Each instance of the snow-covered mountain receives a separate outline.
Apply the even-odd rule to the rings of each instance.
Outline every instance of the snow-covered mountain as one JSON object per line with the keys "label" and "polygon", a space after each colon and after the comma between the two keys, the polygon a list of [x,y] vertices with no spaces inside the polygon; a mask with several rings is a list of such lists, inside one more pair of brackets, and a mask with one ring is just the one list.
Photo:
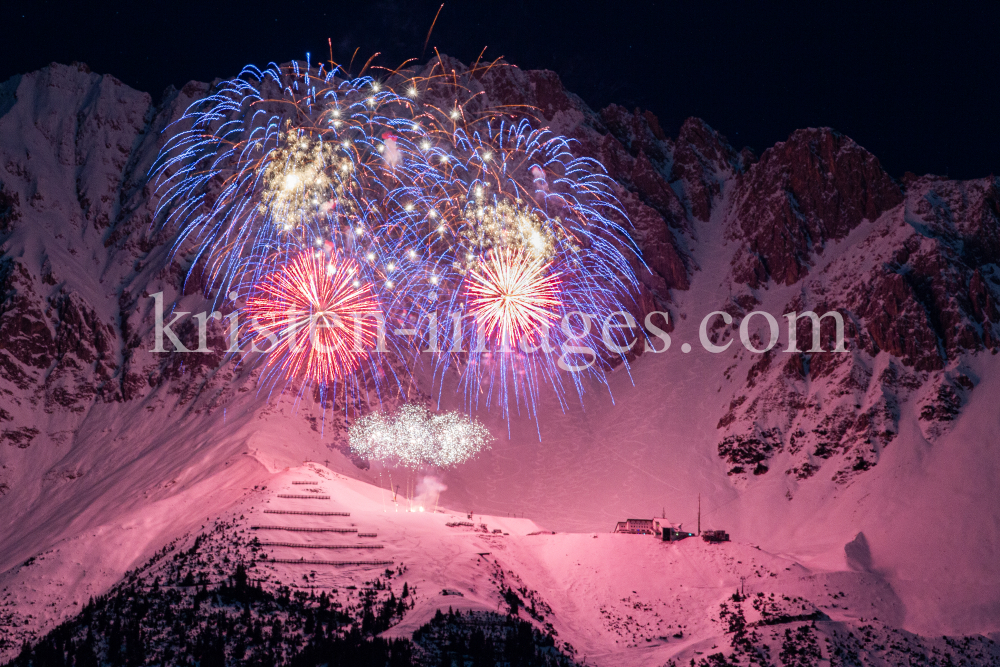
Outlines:
{"label": "snow-covered mountain", "polygon": [[[1000,503],[993,492],[1000,466],[996,451],[1000,276],[1000,178],[956,182],[934,176],[892,178],[865,149],[829,128],[800,130],[760,155],[736,149],[700,119],[690,119],[669,139],[652,114],[613,106],[596,113],[563,88],[555,73],[496,66],[472,78],[458,61],[444,63],[488,104],[531,104],[554,130],[578,139],[581,152],[599,158],[617,183],[647,265],[640,268],[644,310],[668,311],[672,345],[661,353],[648,352],[610,374],[611,393],[595,386],[578,406],[542,405],[541,442],[534,422],[479,415],[499,437],[492,451],[460,469],[439,473],[444,507],[498,516],[522,513],[544,529],[606,532],[627,516],[664,515],[693,528],[700,493],[703,527],[728,529],[737,543],[755,545],[812,572],[860,572],[895,597],[891,625],[930,635],[1000,631]],[[346,420],[316,396],[273,395],[258,389],[256,371],[227,362],[224,323],[209,324],[210,354],[152,354],[153,294],[163,292],[168,310],[229,312],[239,304],[207,298],[184,249],[172,255],[173,236],[154,221],[157,198],[145,177],[164,139],[162,131],[211,86],[193,82],[154,105],[150,97],[79,65],[54,65],[0,84],[0,584],[5,590],[0,615],[11,650],[112,585],[166,544],[229,511],[287,467],[313,460],[342,475],[384,487],[421,481],[344,456]],[[739,322],[752,310],[771,312],[785,329],[784,313],[838,310],[846,321],[847,353],[788,353],[785,331],[771,353],[754,354],[739,344]],[[731,326],[713,318],[712,341],[736,340],[725,353],[710,354],[699,343],[699,324],[713,310],[732,315]],[[600,562],[611,573],[623,566],[624,553],[607,553]],[[809,349],[811,333],[804,320],[797,329],[798,349]],[[185,342],[198,339],[189,318],[177,330]],[[560,590],[573,584],[545,579],[536,588]],[[444,407],[461,405],[461,397],[444,395]],[[590,542],[566,548],[594,553]]]}
{"label": "snow-covered mountain", "polygon": [[[695,538],[668,544],[643,534],[550,533],[528,519],[465,514],[420,504],[311,462],[270,476],[268,487],[256,487],[197,530],[170,541],[98,599],[79,603],[76,614],[19,656],[20,664],[148,664],[245,664],[417,665],[464,664],[585,665],[750,664],[814,665],[824,659],[833,664],[1000,664],[1000,645],[986,637],[918,636],[899,628],[905,606],[880,574],[868,570],[866,543],[860,536],[847,547],[855,567],[847,571],[818,571],[745,542],[709,544]],[[43,552],[24,565],[25,585],[4,600],[51,621],[65,591],[52,584],[66,563],[59,549]]]}

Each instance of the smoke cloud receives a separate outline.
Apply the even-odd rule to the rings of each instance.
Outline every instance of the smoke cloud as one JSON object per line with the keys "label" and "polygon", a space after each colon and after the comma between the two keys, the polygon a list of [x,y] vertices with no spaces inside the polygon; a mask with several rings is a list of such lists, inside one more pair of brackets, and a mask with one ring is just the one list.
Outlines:
{"label": "smoke cloud", "polygon": [[417,504],[429,510],[433,508],[437,505],[440,495],[443,491],[447,490],[447,486],[437,476],[431,475],[426,475],[417,483],[416,490],[416,496],[415,500]]}

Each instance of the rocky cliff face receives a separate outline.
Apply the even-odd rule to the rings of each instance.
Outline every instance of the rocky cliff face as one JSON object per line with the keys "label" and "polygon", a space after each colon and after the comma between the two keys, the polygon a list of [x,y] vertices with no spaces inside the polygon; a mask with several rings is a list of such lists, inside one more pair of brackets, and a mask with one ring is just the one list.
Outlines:
{"label": "rocky cliff face", "polygon": [[[877,464],[880,452],[898,433],[899,404],[917,400],[928,439],[948,428],[977,382],[962,364],[969,355],[997,352],[1000,290],[1000,180],[993,177],[967,182],[908,175],[898,182],[884,172],[876,158],[850,139],[828,128],[799,130],[757,158],[748,148],[738,151],[701,119],[688,119],[675,139],[668,137],[653,114],[612,105],[597,114],[564,88],[554,73],[497,66],[474,77],[459,62],[444,60],[487,105],[532,105],[553,129],[577,139],[580,150],[601,160],[617,184],[645,264],[635,263],[643,284],[639,310],[669,310],[672,317],[703,314],[677,312],[676,301],[711,258],[726,257],[728,274],[715,277],[728,291],[701,308],[725,310],[735,317],[730,333],[716,327],[714,336],[735,335],[741,317],[765,305],[782,313],[837,310],[846,321],[847,353],[782,352],[780,346],[760,356],[743,350],[726,376],[729,407],[718,418],[718,451],[735,477],[772,473],[774,457],[782,453],[783,472],[804,480],[822,470],[843,482]],[[196,82],[166,94],[162,104],[82,65],[56,65],[5,82],[0,90],[0,389],[4,397],[0,418],[3,458],[16,467],[10,450],[56,446],[73,432],[75,420],[98,403],[127,403],[162,394],[183,402],[214,395],[209,407],[252,385],[255,377],[226,363],[221,354],[151,356],[152,294],[163,291],[168,307],[197,312],[212,306],[228,313],[235,305],[206,302],[183,249],[171,255],[172,236],[152,219],[158,199],[145,177],[171,121],[210,87]],[[799,350],[810,350],[811,331],[806,320],[798,323]],[[193,343],[198,333],[191,321],[179,328],[182,339]],[[208,334],[224,348],[224,326],[212,322]],[[9,472],[0,477],[0,490],[17,483]],[[822,347],[829,351],[833,334],[827,322]]]}
{"label": "rocky cliff face", "polygon": [[728,213],[728,236],[741,244],[733,260],[733,281],[757,289],[771,282],[784,285],[796,283],[806,276],[814,255],[822,252],[827,243],[844,238],[864,220],[873,220],[902,201],[901,189],[881,168],[877,159],[848,138],[826,129],[797,130],[787,140],[765,151],[758,162],[737,180],[731,209]]}
{"label": "rocky cliff face", "polygon": [[[763,292],[752,287],[766,277],[799,275],[781,308],[781,312],[838,311],[846,322],[848,354],[788,354],[774,350],[755,362],[719,424],[723,436],[718,452],[731,463],[733,474],[768,472],[768,461],[781,450],[790,455],[785,472],[801,479],[813,476],[832,458],[834,480],[846,481],[876,465],[881,451],[899,433],[899,404],[911,400],[919,402],[921,432],[931,443],[951,425],[978,381],[967,366],[971,354],[996,353],[997,313],[993,309],[1000,280],[991,246],[998,230],[996,178],[961,183],[930,177],[906,179],[899,189],[883,174],[855,181],[857,198],[852,204],[838,193],[835,212],[826,226],[804,222],[797,229],[800,246],[787,234],[747,275],[746,303],[733,303],[733,315],[741,315],[756,305]],[[788,230],[788,220],[775,215],[753,229],[758,240],[782,235],[760,232],[764,228]],[[859,157],[856,145],[842,157],[865,172],[875,159]],[[746,270],[749,244],[737,250],[733,263],[735,276]],[[808,349],[811,331],[807,320],[797,326],[799,349]],[[836,255],[825,260],[824,250],[835,237],[850,238],[827,254]],[[812,144],[817,134],[795,133],[799,138]],[[840,170],[841,164],[821,168],[827,176]],[[832,349],[831,328],[825,332],[825,350]],[[785,212],[788,193],[785,189],[777,195]],[[748,195],[740,191],[740,209],[745,209]],[[745,230],[736,210],[733,225]],[[798,210],[815,210],[810,204]]]}

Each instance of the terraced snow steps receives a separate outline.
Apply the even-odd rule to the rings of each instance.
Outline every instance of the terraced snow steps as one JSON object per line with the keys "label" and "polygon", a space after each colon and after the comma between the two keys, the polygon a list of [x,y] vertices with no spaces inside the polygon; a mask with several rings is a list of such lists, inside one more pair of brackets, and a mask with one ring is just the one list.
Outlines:
{"label": "terraced snow steps", "polygon": [[393,565],[393,560],[375,560],[343,561],[315,560],[309,561],[294,559],[268,559],[267,562],[293,564],[308,565],[354,566],[360,566],[369,565],[374,566]]}
{"label": "terraced snow steps", "polygon": [[262,525],[258,526],[250,526],[254,530],[279,530],[299,532],[323,532],[346,533],[357,533],[357,528],[317,528],[295,527],[281,526]]}
{"label": "terraced snow steps", "polygon": [[320,549],[382,549],[385,545],[336,545],[314,544],[288,543],[284,542],[260,542],[261,546],[275,546],[301,548]]}
{"label": "terraced snow steps", "polygon": [[308,510],[264,510],[264,514],[307,514],[310,516],[351,516],[351,512],[311,512]]}

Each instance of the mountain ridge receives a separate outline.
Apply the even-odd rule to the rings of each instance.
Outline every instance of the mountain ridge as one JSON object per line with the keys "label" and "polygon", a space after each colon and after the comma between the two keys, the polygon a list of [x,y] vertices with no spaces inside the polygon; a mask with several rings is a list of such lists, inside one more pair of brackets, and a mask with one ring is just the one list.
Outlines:
{"label": "mountain ridge", "polygon": [[[994,372],[1000,321],[1000,179],[950,180],[935,176],[891,178],[868,151],[829,128],[801,129],[759,155],[736,149],[702,120],[690,118],[671,139],[651,113],[612,105],[596,113],[563,87],[556,74],[499,64],[477,78],[462,64],[442,55],[443,64],[492,104],[530,104],[553,130],[571,137],[607,167],[644,257],[634,265],[642,285],[638,309],[669,312],[668,331],[678,342],[661,355],[647,352],[614,372],[617,399],[587,398],[583,412],[555,413],[540,445],[532,429],[490,422],[501,441],[487,459],[444,476],[450,488],[441,502],[531,511],[542,525],[585,530],[666,500],[675,508],[703,488],[737,538],[772,530],[773,550],[807,553],[815,534],[802,527],[815,507],[847,517],[861,505],[874,475],[930,480],[917,466],[963,436],[970,445],[953,475],[989,479],[990,430],[998,425],[978,387]],[[191,82],[154,105],[150,97],[79,65],[54,65],[0,85],[0,378],[0,506],[4,507],[0,572],[11,587],[24,560],[101,527],[131,524],[153,505],[187,509],[141,529],[149,533],[106,564],[92,591],[108,586],[127,568],[198,521],[200,503],[214,513],[283,467],[314,459],[344,473],[374,481],[381,468],[359,468],[341,453],[348,422],[317,396],[273,396],[257,390],[258,371],[216,354],[152,354],[152,294],[163,291],[169,309],[230,313],[237,305],[207,297],[187,247],[172,253],[173,235],[155,220],[157,194],[146,178],[167,128],[191,102],[209,93],[212,84]],[[754,354],[734,343],[735,355],[679,354],[677,346],[710,311],[727,311],[734,324],[712,330],[715,342],[736,337],[740,320],[758,308],[774,314],[837,311],[846,321],[847,354],[785,353],[786,335],[772,353]],[[904,592],[915,628],[978,631],[1000,628],[1000,611],[990,597],[1000,584],[987,552],[999,533],[1000,506],[987,502],[981,535],[966,535],[946,553],[967,549],[978,555],[948,582],[983,577],[983,590],[964,593],[947,608],[975,607],[966,619],[930,610],[913,586]],[[566,473],[571,492],[596,496],[564,505],[546,498],[547,478],[521,468],[515,452],[527,453],[542,471],[564,455],[609,462],[608,484],[595,493],[600,464]],[[897,586],[913,562],[891,551],[891,538],[870,533],[874,561]],[[844,563],[843,546],[860,528],[839,518],[815,551],[823,564]],[[689,411],[697,427],[662,421],[691,439],[685,453],[652,423],[663,404]],[[589,435],[578,424],[625,419],[634,410],[632,425],[648,422],[648,441],[592,423]],[[207,330],[214,350],[226,349],[225,327],[212,321]],[[986,486],[940,510],[969,512]],[[691,479],[675,480],[666,472],[668,456],[685,463]],[[755,514],[771,506],[789,525],[769,528]],[[196,327],[188,320],[176,330],[187,344],[197,339]],[[800,349],[812,339],[806,322],[799,323]],[[665,387],[657,378],[683,377],[685,385]],[[921,517],[904,512],[905,525],[922,526]],[[634,460],[656,463],[645,471],[630,470]],[[988,457],[979,472],[964,458]],[[609,438],[589,448],[594,432]],[[892,520],[870,518],[880,528]]]}

